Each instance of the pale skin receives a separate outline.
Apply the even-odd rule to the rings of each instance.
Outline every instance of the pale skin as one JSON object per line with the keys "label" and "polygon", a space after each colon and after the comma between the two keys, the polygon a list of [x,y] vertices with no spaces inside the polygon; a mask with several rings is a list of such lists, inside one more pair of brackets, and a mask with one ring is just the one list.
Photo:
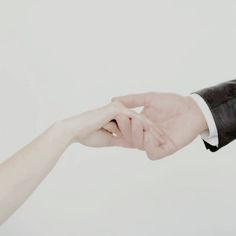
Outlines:
{"label": "pale skin", "polygon": [[[114,98],[112,103],[104,107],[69,118],[55,123],[41,135],[0,165],[0,224],[6,221],[29,196],[47,175],[55,165],[66,149],[72,144],[77,142],[92,147],[119,146],[129,148],[135,148],[145,151],[150,160],[156,160],[170,155],[192,142],[198,135],[207,129],[207,125],[202,113],[191,97],[186,97],[174,94],[152,93],[145,93]],[[129,109],[138,107],[144,107],[140,115]]]}
{"label": "pale skin", "polygon": [[[117,102],[114,102],[101,108],[72,117],[55,123],[41,135],[0,165],[0,184],[1,188],[0,195],[0,223],[5,222],[8,217],[13,214],[18,207],[26,200],[35,189],[48,174],[55,165],[65,150],[72,144],[76,142],[79,142],[85,145],[93,147],[114,146],[114,145],[125,146],[126,142],[115,127],[115,123],[110,121],[116,119],[117,115],[121,114],[131,120],[138,120],[142,133],[155,139],[150,132],[150,127],[142,117],[140,117],[133,112],[127,109],[121,104]],[[112,133],[108,131],[111,129],[115,131]],[[115,137],[113,134],[117,133]]]}
{"label": "pale skin", "polygon": [[[148,92],[150,93],[137,94],[133,94],[125,96],[113,98],[113,101],[119,101],[128,108],[144,107],[140,114],[152,122],[156,129],[155,129],[160,136],[159,140],[163,141],[158,143],[160,144],[153,143],[153,139],[146,141],[146,145],[144,148],[148,156],[152,160],[157,160],[168,156],[176,152],[192,142],[195,139],[203,132],[207,130],[208,128],[206,121],[200,109],[195,102],[190,96],[183,96],[170,93],[166,93]],[[135,148],[139,145],[138,136],[136,135],[137,131],[133,126],[136,121],[132,122],[120,113],[117,118],[117,122],[124,138],[128,142],[130,147]]]}

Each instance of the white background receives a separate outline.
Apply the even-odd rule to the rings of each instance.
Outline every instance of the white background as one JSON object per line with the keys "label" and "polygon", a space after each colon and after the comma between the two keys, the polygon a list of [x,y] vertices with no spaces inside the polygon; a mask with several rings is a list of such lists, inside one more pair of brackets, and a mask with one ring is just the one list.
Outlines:
{"label": "white background", "polygon": [[[42,0],[38,1],[22,0],[0,0],[0,158],[4,160],[39,134],[56,120],[94,108],[109,102],[112,96],[149,91],[175,92],[186,95],[199,89],[235,78],[236,42],[236,1],[213,0],[184,0],[140,1],[122,0],[116,1]],[[235,144],[231,144],[215,154],[206,151],[200,138],[191,145],[169,158],[156,162],[149,161],[142,152],[115,148],[105,149],[92,149],[77,145],[70,147],[65,153],[59,163],[25,204],[0,229],[0,235],[7,236],[48,236],[65,236],[69,235],[98,236],[189,236],[236,235],[236,169]]]}

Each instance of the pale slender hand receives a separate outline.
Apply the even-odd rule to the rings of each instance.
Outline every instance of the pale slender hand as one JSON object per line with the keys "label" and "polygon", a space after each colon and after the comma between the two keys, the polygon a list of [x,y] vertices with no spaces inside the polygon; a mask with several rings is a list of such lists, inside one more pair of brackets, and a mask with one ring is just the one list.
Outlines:
{"label": "pale slender hand", "polygon": [[150,139],[156,140],[155,135],[158,136],[153,131],[149,132],[150,128],[150,122],[144,117],[131,110],[126,108],[122,103],[116,102],[112,103],[96,110],[90,111],[68,119],[62,120],[63,127],[68,134],[69,131],[69,136],[73,137],[72,142],[78,142],[84,145],[91,147],[99,147],[116,146],[131,147],[130,143],[122,134],[118,126],[117,125],[116,120],[119,120],[120,118],[131,121],[132,120],[134,131],[139,137],[139,143],[135,148],[143,149],[144,144],[143,143],[144,131]]}
{"label": "pale slender hand", "polygon": [[[152,93],[136,94],[114,98],[113,101],[119,101],[129,108],[144,107],[142,114],[151,121],[155,125],[157,132],[161,137],[162,142],[155,144],[151,139],[145,148],[149,158],[153,160],[160,159],[174,153],[190,143],[200,134],[208,128],[204,117],[198,106],[190,96],[182,96],[175,94],[150,92]],[[118,119],[118,124],[124,136],[133,144],[137,142],[138,137],[135,133],[135,129],[132,129],[132,122],[127,122],[127,120]]]}
{"label": "pale slender hand", "polygon": [[[7,160],[0,164],[0,225],[24,202],[51,170],[64,152],[73,142],[80,142],[90,146],[99,146],[126,145],[126,143],[122,137],[114,136],[113,132],[108,130],[112,130],[119,135],[119,130],[115,128],[115,123],[111,123],[107,125],[110,121],[116,118],[119,113],[130,118],[135,114],[118,102],[115,102],[101,108],[57,122],[42,134]],[[75,182],[69,183],[76,186],[76,179]],[[107,131],[102,127],[107,127]],[[131,118],[134,120],[137,118]]]}
{"label": "pale slender hand", "polygon": [[[133,112],[125,107],[125,106],[118,102],[113,102],[101,108],[87,112],[81,114],[64,120],[60,122],[70,137],[73,137],[71,142],[78,142],[87,146],[92,147],[99,147],[112,146],[117,142],[120,133],[118,128],[116,128],[115,124],[112,122],[118,114],[123,114],[124,116],[131,117],[133,114]],[[112,132],[109,131],[109,129],[103,129],[107,126],[108,128],[112,126]],[[109,123],[109,126],[106,125]],[[113,135],[116,134],[116,136]]]}
{"label": "pale slender hand", "polygon": [[[159,134],[160,132],[146,117],[126,108],[122,103],[118,102],[114,102],[104,107],[93,111],[87,112],[75,117],[64,120],[63,124],[66,130],[71,130],[71,136],[75,137],[73,142],[79,142],[84,145],[91,147],[98,147],[117,146],[129,148],[135,148],[141,150],[152,150],[163,142],[163,140]],[[150,151],[146,153],[150,156]]]}

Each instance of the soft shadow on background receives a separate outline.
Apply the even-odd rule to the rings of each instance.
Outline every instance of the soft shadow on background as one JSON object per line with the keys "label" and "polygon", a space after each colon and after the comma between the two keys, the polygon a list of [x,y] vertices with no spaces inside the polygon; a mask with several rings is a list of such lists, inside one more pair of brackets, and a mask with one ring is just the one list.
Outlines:
{"label": "soft shadow on background", "polygon": [[[236,1],[212,1],[208,0],[192,1],[183,0],[143,1],[85,1],[59,0],[23,1],[9,0],[0,2],[0,105],[1,109],[0,124],[0,157],[2,161],[27,143],[56,120],[108,103],[112,96],[149,91],[177,92],[186,95],[201,88],[235,78],[236,32]],[[157,162],[150,162],[142,152],[117,148],[101,149],[90,149],[76,144],[68,150],[55,168],[30,198],[0,230],[0,234],[6,236],[29,235],[40,236],[50,235],[65,236],[69,235],[98,236],[158,236],[188,236],[235,235],[236,231],[235,219],[236,215],[236,160],[235,156],[236,144],[231,144],[215,154],[206,151],[200,138],[190,146],[168,158]],[[74,189],[70,183],[75,181],[78,185]]]}

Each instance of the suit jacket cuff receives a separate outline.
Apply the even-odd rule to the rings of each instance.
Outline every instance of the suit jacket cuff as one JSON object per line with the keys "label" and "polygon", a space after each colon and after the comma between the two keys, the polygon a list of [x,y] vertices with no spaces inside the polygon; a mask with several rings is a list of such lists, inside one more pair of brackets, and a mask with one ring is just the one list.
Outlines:
{"label": "suit jacket cuff", "polygon": [[210,109],[216,125],[218,134],[219,144],[218,146],[214,146],[204,141],[206,148],[212,151],[216,151],[233,141],[236,137],[236,80],[232,80],[224,83],[195,92],[197,94],[201,96],[205,101]]}
{"label": "suit jacket cuff", "polygon": [[208,130],[207,130],[202,133],[201,132],[201,137],[204,141],[213,146],[218,146],[219,142],[218,137],[218,133],[216,125],[212,114],[210,109],[207,104],[201,96],[197,94],[191,94],[191,96],[194,100],[201,110],[203,114],[208,126]]}

